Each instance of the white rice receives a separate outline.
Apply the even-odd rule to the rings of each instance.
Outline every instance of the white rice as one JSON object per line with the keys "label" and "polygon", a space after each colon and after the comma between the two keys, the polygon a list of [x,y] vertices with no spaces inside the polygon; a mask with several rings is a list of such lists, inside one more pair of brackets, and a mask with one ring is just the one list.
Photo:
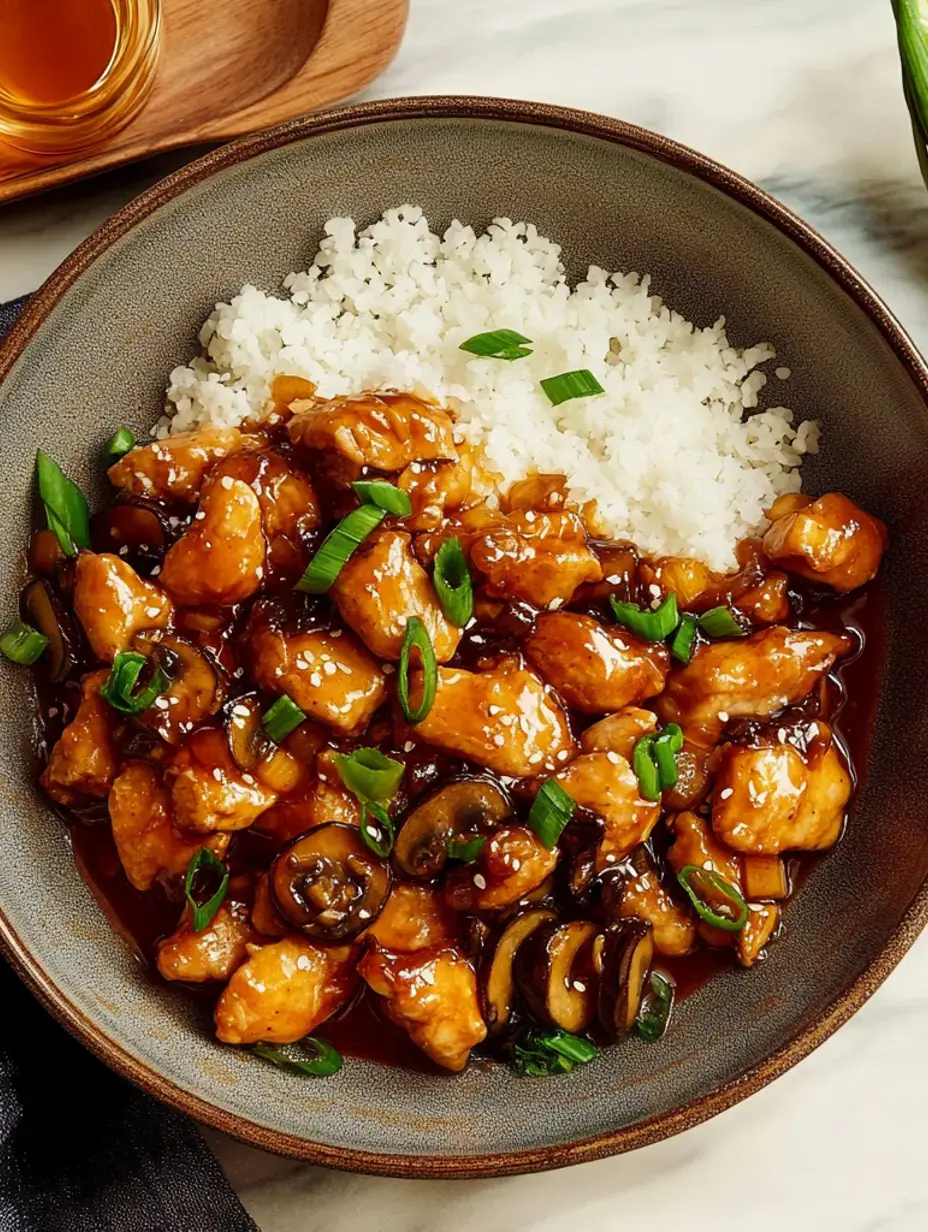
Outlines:
{"label": "white rice", "polygon": [[[455,411],[457,439],[483,444],[490,465],[509,483],[534,471],[564,473],[576,501],[595,500],[608,534],[632,539],[650,553],[695,555],[717,568],[731,567],[735,542],[763,526],[763,511],[780,492],[799,490],[801,457],[818,449],[818,426],[810,421],[794,426],[793,412],[781,406],[754,412],[767,377],[758,368],[776,356],[765,341],[742,351],[728,344],[723,316],[710,328],[697,329],[650,292],[650,277],[590,267],[585,281],[570,289],[560,259],[560,248],[527,223],[497,218],[483,235],[455,221],[439,239],[417,207],[403,205],[359,234],[351,218],[332,218],[311,269],[285,278],[286,299],[249,287],[213,311],[199,335],[206,355],[172,371],[159,436],[215,425],[235,425],[267,405],[270,382],[277,373],[303,376],[315,383],[321,397],[380,388],[430,392]],[[512,362],[473,357],[458,345],[479,331],[513,329],[532,339],[532,356]],[[592,371],[607,392],[552,407],[538,382],[543,378],[583,367]]]}

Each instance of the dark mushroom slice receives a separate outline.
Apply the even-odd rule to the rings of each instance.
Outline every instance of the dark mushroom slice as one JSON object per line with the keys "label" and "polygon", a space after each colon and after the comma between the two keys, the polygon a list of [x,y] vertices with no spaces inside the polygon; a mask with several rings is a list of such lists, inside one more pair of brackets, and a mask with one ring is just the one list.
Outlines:
{"label": "dark mushroom slice", "polygon": [[421,879],[430,879],[439,875],[446,864],[448,846],[451,841],[459,842],[487,832],[511,814],[511,804],[503,790],[487,779],[469,778],[450,783],[433,794],[415,808],[403,824],[396,839],[395,856],[398,867],[409,876]]}
{"label": "dark mushroom slice", "polygon": [[254,772],[258,765],[274,749],[262,727],[262,712],[257,697],[253,695],[243,695],[228,702],[224,709],[223,717],[233,761],[242,772]]}
{"label": "dark mushroom slice", "polygon": [[650,924],[631,917],[609,927],[597,937],[593,949],[593,962],[599,978],[597,1013],[602,1027],[613,1037],[632,1031],[637,1017],[654,955],[653,931]]}
{"label": "dark mushroom slice", "polygon": [[534,1016],[540,1021],[576,1034],[585,1030],[593,1019],[596,1008],[595,982],[592,958],[592,946],[598,930],[594,924],[583,921],[560,922],[553,920],[540,924],[518,948],[514,965],[516,984]]}
{"label": "dark mushroom slice", "polygon": [[151,570],[161,564],[172,537],[166,515],[160,508],[138,498],[126,498],[115,502],[108,507],[97,512],[91,519],[91,540],[94,552],[115,554],[125,559],[139,574],[150,574]]}
{"label": "dark mushroom slice", "polygon": [[75,663],[77,655],[78,634],[61,601],[50,584],[43,580],[35,580],[26,586],[21,595],[21,607],[24,617],[48,639],[48,646],[43,656],[42,663],[52,681],[59,681],[68,675]]}
{"label": "dark mushroom slice", "polygon": [[516,984],[514,972],[515,959],[522,944],[541,924],[555,919],[554,911],[542,908],[532,908],[513,918],[500,935],[486,969],[482,983],[484,1018],[489,1031],[494,1034],[503,1030],[511,1020],[516,994]]}
{"label": "dark mushroom slice", "polygon": [[392,887],[392,876],[389,865],[366,846],[357,827],[333,822],[315,828],[290,842],[274,860],[269,873],[271,899],[279,913],[290,926],[317,941],[335,944],[351,940],[369,927],[385,905]]}
{"label": "dark mushroom slice", "polygon": [[140,632],[133,640],[133,649],[154,658],[170,682],[166,692],[149,708],[136,717],[136,721],[154,731],[170,745],[178,745],[195,726],[218,711],[223,702],[226,690],[225,674],[209,653],[184,639],[158,630]]}

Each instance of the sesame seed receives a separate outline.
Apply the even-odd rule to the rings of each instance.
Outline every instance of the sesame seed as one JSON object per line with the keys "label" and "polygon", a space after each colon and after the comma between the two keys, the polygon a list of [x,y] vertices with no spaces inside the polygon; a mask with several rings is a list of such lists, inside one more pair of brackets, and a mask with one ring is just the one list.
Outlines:
{"label": "sesame seed", "polygon": [[610,763],[618,765],[621,760],[619,754],[611,750],[607,752],[607,759]]}
{"label": "sesame seed", "polygon": [[253,786],[255,783],[255,779],[251,774],[247,773],[243,773],[242,776],[243,781],[250,786]]}
{"label": "sesame seed", "polygon": [[568,759],[569,753],[567,749],[561,749],[557,754],[557,761],[564,761]]}
{"label": "sesame seed", "polygon": [[413,751],[416,746],[414,741],[408,741],[404,743],[403,749],[405,753],[409,753]]}
{"label": "sesame seed", "polygon": [[488,713],[490,716],[494,716],[500,713],[500,707],[492,704],[488,708]]}
{"label": "sesame seed", "polygon": [[382,670],[385,675],[389,675],[395,672],[395,666],[391,663],[382,663]]}
{"label": "sesame seed", "polygon": [[654,597],[658,597],[661,595],[661,591],[660,586],[654,583],[650,583],[648,587],[649,593]]}
{"label": "sesame seed", "polygon": [[220,782],[222,778],[221,770],[217,767],[212,770],[212,776],[215,781]]}
{"label": "sesame seed", "polygon": [[581,993],[586,992],[586,984],[578,980],[573,980],[573,988],[577,991]]}
{"label": "sesame seed", "polygon": [[47,714],[48,718],[53,718],[57,716],[59,712],[58,708],[53,706],[48,709]]}
{"label": "sesame seed", "polygon": [[232,476],[226,475],[222,477],[221,483],[222,487],[226,490],[230,490],[232,487],[234,482]]}
{"label": "sesame seed", "polygon": [[240,704],[234,706],[232,710],[233,715],[240,718],[247,719],[251,713],[248,707]]}
{"label": "sesame seed", "polygon": [[497,747],[502,747],[505,743],[505,738],[500,732],[493,737],[493,744]]}
{"label": "sesame seed", "polygon": [[206,516],[205,511],[198,511],[194,516],[195,520],[204,520]]}
{"label": "sesame seed", "polygon": [[536,515],[534,511],[530,510],[525,513],[524,517],[526,522],[530,524],[536,520]]}
{"label": "sesame seed", "polygon": [[513,857],[511,861],[511,866],[513,871],[515,872],[519,870],[521,866],[521,860],[517,857]]}
{"label": "sesame seed", "polygon": [[726,788],[719,792],[719,798],[722,800],[726,800],[730,798],[734,793],[733,788]]}
{"label": "sesame seed", "polygon": [[727,711],[718,711],[718,720],[722,723],[727,723],[729,720],[729,715]]}
{"label": "sesame seed", "polygon": [[160,615],[161,609],[155,605],[150,607],[146,608],[146,616],[151,619],[155,619]]}
{"label": "sesame seed", "polygon": [[155,704],[158,708],[163,710],[168,708],[168,701],[163,697],[159,697],[155,699]]}
{"label": "sesame seed", "polygon": [[473,878],[473,882],[476,887],[481,890],[486,889],[486,880],[481,873],[476,873]]}
{"label": "sesame seed", "polygon": [[358,918],[363,919],[369,919],[371,915],[370,911],[364,908],[360,908],[358,912]]}

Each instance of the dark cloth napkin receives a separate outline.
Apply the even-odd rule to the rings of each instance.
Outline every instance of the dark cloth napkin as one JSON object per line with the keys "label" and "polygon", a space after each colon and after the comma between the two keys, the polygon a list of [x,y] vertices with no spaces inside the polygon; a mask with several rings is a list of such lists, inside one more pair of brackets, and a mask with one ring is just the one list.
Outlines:
{"label": "dark cloth napkin", "polygon": [[[0,959],[0,1232],[259,1232],[225,1180],[222,1171],[192,1122],[133,1087],[101,1064],[56,1024]],[[11,327],[26,298],[0,305],[0,337]]]}

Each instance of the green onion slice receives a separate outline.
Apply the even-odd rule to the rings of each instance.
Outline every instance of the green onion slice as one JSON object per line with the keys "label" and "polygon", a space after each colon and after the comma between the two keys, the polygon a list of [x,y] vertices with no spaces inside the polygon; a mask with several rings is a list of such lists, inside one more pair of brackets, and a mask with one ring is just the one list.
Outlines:
{"label": "green onion slice", "polygon": [[331,1076],[340,1071],[344,1063],[341,1054],[328,1042],[317,1037],[308,1036],[294,1044],[279,1046],[266,1043],[258,1043],[253,1046],[253,1052],[260,1057],[286,1071],[308,1077],[318,1078]]}
{"label": "green onion slice", "polygon": [[682,615],[678,626],[670,644],[670,650],[673,657],[683,664],[687,664],[691,661],[697,636],[698,622],[695,616],[688,613]]}
{"label": "green onion slice", "polygon": [[589,370],[581,369],[541,380],[540,384],[552,405],[557,405],[577,398],[604,394],[605,390]]}
{"label": "green onion slice", "polygon": [[363,801],[361,807],[361,817],[360,828],[362,840],[371,851],[381,858],[386,859],[392,851],[395,839],[395,828],[391,817],[383,806],[372,801]]}
{"label": "green onion slice", "polygon": [[0,649],[6,658],[19,665],[30,665],[36,662],[47,646],[49,639],[36,629],[17,619],[10,623],[0,638]]}
{"label": "green onion slice", "polygon": [[553,850],[576,809],[576,802],[562,786],[555,779],[548,779],[542,786],[534,799],[529,813],[528,824],[548,850]]}
{"label": "green onion slice", "polygon": [[318,549],[295,588],[299,591],[316,594],[327,592],[353,553],[386,516],[386,510],[370,504],[363,504],[343,518]]}
{"label": "green onion slice", "polygon": [[619,601],[614,595],[609,597],[614,619],[633,634],[644,640],[661,641],[668,637],[676,628],[679,621],[677,602],[675,594],[671,593],[666,596],[657,608],[653,610],[643,609],[633,603]]}
{"label": "green onion slice", "polygon": [[656,1041],[664,1035],[669,1024],[674,1002],[674,985],[659,972],[652,972],[650,976],[650,989],[642,1003],[635,1024],[635,1032],[645,1040]]}
{"label": "green onion slice", "polygon": [[740,892],[716,872],[693,865],[687,865],[678,872],[678,880],[700,918],[714,927],[730,932],[737,932],[743,929],[748,917],[748,907]]}
{"label": "green onion slice", "polygon": [[741,637],[745,636],[745,630],[734,615],[730,607],[723,605],[711,609],[699,617],[699,628],[711,638]]}
{"label": "green onion slice", "polygon": [[[431,709],[437,691],[437,663],[431,641],[425,626],[419,617],[413,616],[407,620],[397,673],[397,693],[401,709],[407,722],[414,724],[422,721]],[[414,711],[410,703],[409,684],[410,656],[414,646],[419,649],[423,678],[422,701]]]}
{"label": "green onion slice", "polygon": [[265,733],[273,743],[279,744],[292,732],[305,721],[307,717],[300,707],[288,696],[284,694],[277,699],[262,717],[262,726]]}
{"label": "green onion slice", "polygon": [[[134,652],[121,652],[116,655],[109,675],[100,690],[100,694],[114,709],[126,714],[135,715],[147,710],[169,686],[170,680],[156,660]],[[151,673],[147,684],[136,690],[140,674],[147,665],[151,667]]]}
{"label": "green onion slice", "polygon": [[587,1039],[571,1034],[561,1029],[549,1030],[534,1029],[527,1032],[520,1042],[513,1044],[512,1052],[513,1066],[521,1076],[546,1077],[561,1073],[570,1073],[574,1065],[587,1063],[598,1054],[598,1048]]}
{"label": "green onion slice", "polygon": [[677,784],[679,774],[676,757],[683,744],[683,732],[677,724],[668,724],[660,734],[654,738],[651,748],[651,752],[658,771],[661,790],[669,790]]}
{"label": "green onion slice", "polygon": [[648,735],[639,739],[634,746],[632,764],[639,786],[639,793],[643,799],[655,802],[661,799],[661,787],[660,772],[653,751],[656,736]]}
{"label": "green onion slice", "polygon": [[[201,932],[214,918],[225,898],[230,878],[228,867],[208,848],[203,847],[195,855],[188,866],[184,882],[185,896],[192,913],[193,929],[195,933]],[[200,887],[195,883],[204,876],[214,883],[218,877],[218,886],[209,898],[201,902],[197,900]]]}
{"label": "green onion slice", "polygon": [[436,553],[433,577],[433,584],[444,614],[450,622],[460,628],[464,628],[472,618],[474,605],[472,581],[467,559],[459,538],[445,540]]}
{"label": "green onion slice", "polygon": [[78,548],[90,548],[89,508],[86,499],[78,487],[66,477],[60,468],[47,454],[40,450],[37,454],[37,479],[39,494],[44,504],[49,527],[57,536],[63,552],[70,557],[76,556]]}
{"label": "green onion slice", "polygon": [[449,840],[446,850],[447,858],[469,864],[479,858],[483,851],[486,843],[486,836],[479,835],[466,840]]}
{"label": "green onion slice", "polygon": [[346,788],[363,802],[381,803],[394,798],[405,770],[402,763],[386,756],[374,747],[357,748],[349,755],[338,755],[335,760],[339,774]]}
{"label": "green onion slice", "polygon": [[105,452],[110,456],[118,460],[133,448],[136,443],[136,437],[127,427],[121,426],[107,442],[105,446]]}
{"label": "green onion slice", "polygon": [[533,341],[512,330],[504,329],[477,334],[459,345],[459,349],[478,356],[497,358],[510,361],[530,355],[532,350],[522,345]]}
{"label": "green onion slice", "polygon": [[384,481],[357,481],[350,484],[362,504],[376,507],[387,513],[403,517],[409,516],[412,512],[412,505],[408,494],[394,485]]}

